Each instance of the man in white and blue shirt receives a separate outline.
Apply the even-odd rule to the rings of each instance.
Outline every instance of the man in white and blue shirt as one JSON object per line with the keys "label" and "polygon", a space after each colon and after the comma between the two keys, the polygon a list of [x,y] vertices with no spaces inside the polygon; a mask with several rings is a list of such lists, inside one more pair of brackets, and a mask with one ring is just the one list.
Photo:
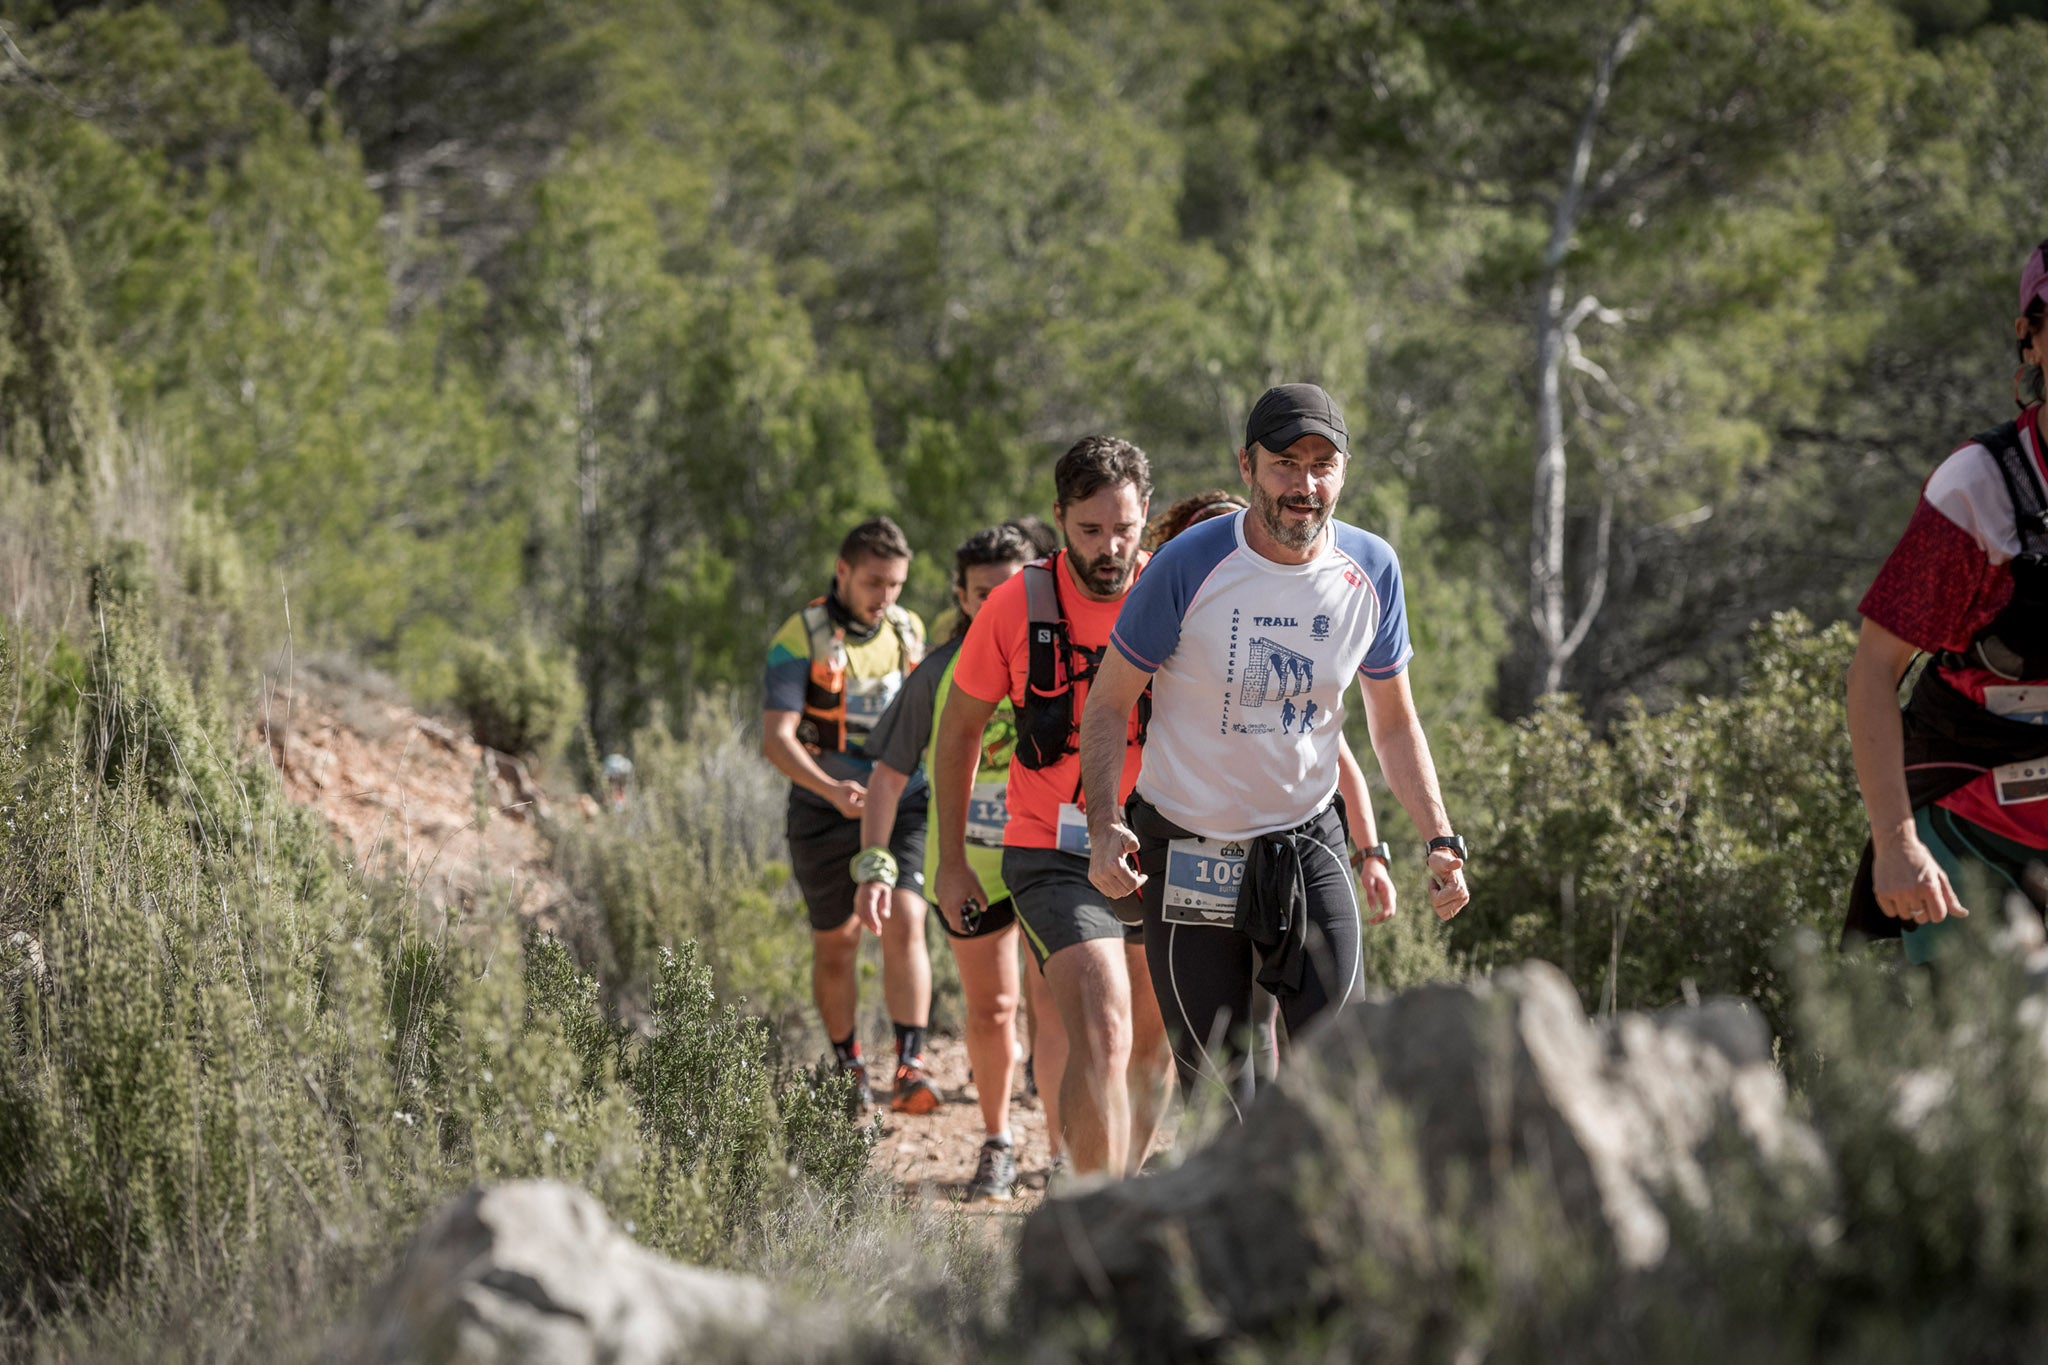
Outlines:
{"label": "man in white and blue shirt", "polygon": [[[1243,1063],[1255,980],[1278,996],[1291,1038],[1346,1001],[1357,982],[1361,931],[1359,891],[1347,864],[1338,788],[1338,751],[1348,685],[1357,675],[1376,754],[1389,786],[1429,842],[1433,908],[1447,920],[1466,903],[1463,841],[1452,833],[1405,673],[1411,655],[1398,559],[1384,539],[1332,517],[1349,465],[1347,431],[1335,401],[1314,384],[1270,389],[1254,406],[1237,459],[1251,502],[1247,511],[1197,524],[1162,548],[1124,603],[1082,727],[1081,748],[1092,844],[1090,877],[1105,895],[1142,894],[1149,970],[1174,1046],[1184,1088],[1222,1080],[1236,1100],[1249,1099],[1254,1071]],[[1127,814],[1114,799],[1123,722],[1148,684],[1153,704],[1143,768]],[[1353,860],[1374,902],[1392,905],[1384,843]]]}

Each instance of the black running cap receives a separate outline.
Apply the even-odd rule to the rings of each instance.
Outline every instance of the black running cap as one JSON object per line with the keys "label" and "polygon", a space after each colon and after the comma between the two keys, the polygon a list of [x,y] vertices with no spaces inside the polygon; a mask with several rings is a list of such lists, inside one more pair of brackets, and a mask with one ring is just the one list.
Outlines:
{"label": "black running cap", "polygon": [[1271,387],[1257,400],[1247,421],[1244,444],[1247,452],[1256,444],[1273,453],[1284,450],[1306,435],[1317,434],[1331,441],[1340,452],[1348,453],[1348,436],[1343,415],[1331,396],[1315,384],[1295,383]]}

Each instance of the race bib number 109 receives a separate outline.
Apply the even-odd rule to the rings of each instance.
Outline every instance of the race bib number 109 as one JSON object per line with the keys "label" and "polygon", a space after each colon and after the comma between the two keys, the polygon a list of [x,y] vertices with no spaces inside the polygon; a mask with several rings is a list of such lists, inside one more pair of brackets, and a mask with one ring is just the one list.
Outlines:
{"label": "race bib number 109", "polygon": [[1162,916],[1167,923],[1229,927],[1233,924],[1245,866],[1245,848],[1241,843],[1210,841],[1196,836],[1169,841]]}

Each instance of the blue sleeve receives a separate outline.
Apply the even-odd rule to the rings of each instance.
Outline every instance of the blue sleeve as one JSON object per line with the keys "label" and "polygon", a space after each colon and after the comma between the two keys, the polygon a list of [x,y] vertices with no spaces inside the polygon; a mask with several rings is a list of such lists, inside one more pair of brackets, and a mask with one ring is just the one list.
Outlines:
{"label": "blue sleeve", "polygon": [[1234,519],[1223,517],[1203,523],[1174,539],[1155,553],[1125,599],[1110,640],[1130,663],[1148,673],[1156,672],[1177,647],[1186,613],[1196,594],[1215,566],[1235,550]]}
{"label": "blue sleeve", "polygon": [[799,712],[803,711],[809,670],[809,649],[808,636],[799,613],[784,624],[770,643],[764,674],[764,710]]}
{"label": "blue sleeve", "polygon": [[1412,654],[1406,621],[1404,589],[1398,560],[1391,546],[1377,536],[1368,536],[1361,563],[1379,599],[1380,617],[1374,638],[1360,666],[1359,672],[1368,679],[1383,680],[1396,676],[1404,669]]}

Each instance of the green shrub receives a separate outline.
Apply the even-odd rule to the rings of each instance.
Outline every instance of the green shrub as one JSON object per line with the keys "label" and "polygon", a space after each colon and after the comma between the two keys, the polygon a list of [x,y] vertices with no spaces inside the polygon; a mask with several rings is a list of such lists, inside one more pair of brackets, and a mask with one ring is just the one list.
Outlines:
{"label": "green shrub", "polygon": [[[1308,1222],[1299,1232],[1332,1251],[1299,1296],[1305,1312],[1241,1338],[1220,1333],[1212,1359],[1437,1362],[1723,1365],[1930,1365],[1951,1360],[2034,1360],[2048,1324],[2048,1064],[2042,965],[1987,946],[1985,932],[1938,979],[1889,957],[1844,961],[1810,932],[1784,945],[1785,1000],[1798,1020],[1782,1061],[1794,1088],[1792,1114],[1811,1120],[1830,1174],[1771,1179],[1743,1160],[1710,1163],[1704,1202],[1666,1197],[1672,1243],[1658,1266],[1626,1273],[1564,1217],[1539,1162],[1505,1173],[1488,1208],[1469,1207],[1455,1175],[1433,1190],[1401,1106],[1338,1091],[1302,1091],[1326,1145],[1298,1169]],[[1000,1338],[1020,1359],[1106,1361],[1145,1357],[1146,1342],[1110,1339],[1085,1313],[1024,1340]]]}
{"label": "green shrub", "polygon": [[466,641],[457,647],[455,659],[455,703],[465,715],[479,744],[509,754],[535,754],[549,751],[573,728],[584,701],[572,657],[544,649],[532,636],[521,634],[504,649],[489,641]]}
{"label": "green shrub", "polygon": [[[730,696],[716,693],[697,704],[680,739],[659,722],[635,735],[633,789],[624,812],[562,822],[551,829],[555,869],[575,895],[563,929],[580,959],[596,965],[616,994],[643,999],[658,972],[661,952],[692,943],[722,996],[766,1018],[792,1051],[816,1033],[809,976],[810,932],[789,873],[783,833],[787,783],[761,760],[749,720]],[[941,1031],[958,1030],[964,1010],[957,968],[932,911],[926,921],[933,990],[930,1024]],[[861,966],[863,1000],[879,1011],[878,942],[869,936]],[[862,1028],[886,1029],[886,1019],[863,1017]]]}
{"label": "green shrub", "polygon": [[488,911],[455,925],[427,912],[406,886],[345,879],[321,832],[281,792],[267,765],[229,762],[234,747],[168,669],[144,615],[110,609],[90,743],[32,756],[17,737],[0,756],[0,1028],[0,1300],[39,1312],[164,1303],[174,1288],[279,1305],[387,1255],[432,1204],[471,1182],[548,1174],[589,1186],[646,1243],[699,1260],[727,1259],[791,1205],[848,1210],[862,1182],[871,1135],[853,1127],[812,1078],[789,1073],[766,1026],[714,1000],[709,975],[687,947],[662,957],[642,1030],[625,1027],[562,946]]}
{"label": "green shrub", "polygon": [[1663,1006],[1690,992],[1751,996],[1783,1027],[1790,1021],[1781,951],[1800,928],[1834,934],[1866,829],[1849,751],[1841,682],[1854,641],[1843,624],[1817,631],[1794,613],[1757,626],[1743,685],[1733,697],[1696,700],[1655,716],[1632,710],[1604,736],[1594,736],[1569,700],[1555,698],[1516,727],[1456,734],[1438,752],[1446,795],[1474,850],[1472,905],[1455,921],[1452,942],[1482,968],[1539,956],[1559,964],[1574,979],[1589,1009]]}
{"label": "green shrub", "polygon": [[722,696],[700,704],[680,739],[659,723],[635,736],[633,790],[624,812],[562,823],[551,829],[555,866],[578,901],[565,930],[581,959],[600,965],[602,975],[618,989],[643,996],[659,972],[662,951],[693,943],[723,999],[741,1002],[785,1031],[809,1011],[809,932],[790,880],[783,840],[785,785],[746,739],[741,712]]}

